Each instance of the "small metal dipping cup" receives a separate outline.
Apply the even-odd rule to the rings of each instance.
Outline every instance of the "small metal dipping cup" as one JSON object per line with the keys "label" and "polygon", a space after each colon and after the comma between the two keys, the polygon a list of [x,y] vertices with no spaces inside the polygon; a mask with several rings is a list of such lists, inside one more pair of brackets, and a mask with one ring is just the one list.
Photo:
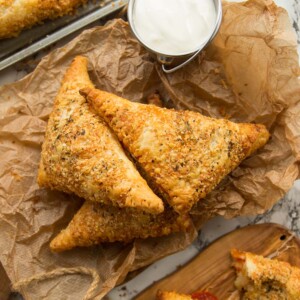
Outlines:
{"label": "small metal dipping cup", "polygon": [[[190,62],[210,43],[217,33],[219,29],[222,19],[222,5],[221,0],[213,0],[217,14],[216,21],[214,28],[211,35],[200,47],[196,52],[188,53],[184,53],[177,55],[171,55],[164,53],[160,53],[150,48],[142,42],[137,33],[136,29],[134,25],[133,17],[133,13],[136,0],[129,0],[128,7],[128,12],[127,12],[129,24],[133,33],[138,40],[147,50],[156,55],[158,61],[162,64],[162,68],[165,73],[171,73],[181,68]],[[172,67],[168,68],[166,67],[172,65]],[[200,0],[198,1],[204,1]],[[207,0],[205,1],[211,1]]]}

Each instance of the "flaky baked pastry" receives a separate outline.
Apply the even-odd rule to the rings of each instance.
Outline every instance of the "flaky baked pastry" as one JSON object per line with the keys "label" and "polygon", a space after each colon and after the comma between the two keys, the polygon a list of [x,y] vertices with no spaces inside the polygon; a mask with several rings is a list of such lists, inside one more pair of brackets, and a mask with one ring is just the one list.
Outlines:
{"label": "flaky baked pastry", "polygon": [[177,212],[182,213],[188,212],[198,200],[205,197],[218,183],[244,159],[268,141],[269,134],[264,125],[246,124],[238,124],[222,119],[213,119],[192,111],[178,111],[154,106],[131,102],[115,95],[99,90],[88,87],[80,91],[82,95],[86,96],[88,100],[114,131],[122,143],[136,160],[148,179],[152,184]]}
{"label": "flaky baked pastry", "polygon": [[233,249],[231,252],[237,274],[237,278],[235,282],[237,289],[241,291],[241,300],[300,300],[300,269],[292,266],[289,263],[267,258],[247,252],[244,252]]}
{"label": "flaky baked pastry", "polygon": [[128,242],[136,238],[143,238],[164,236],[172,233],[187,230],[192,224],[188,215],[184,216],[180,216],[170,209],[167,208],[162,214],[156,215],[143,212],[138,212],[130,208],[121,208],[104,205],[98,203],[86,201],[74,217],[66,229],[61,231],[52,241],[50,245],[52,251],[58,252],[68,250],[78,246],[90,246],[105,242],[113,242],[117,241]]}
{"label": "flaky baked pastry", "polygon": [[55,189],[69,193],[74,193],[88,200],[111,204],[121,207],[132,207],[153,213],[161,213],[164,209],[162,200],[154,194],[145,181],[140,175],[133,164],[127,157],[116,137],[101,118],[92,111],[84,98],[79,93],[79,89],[85,86],[93,87],[87,72],[87,60],[82,57],[76,57],[67,71],[58,94],[55,100],[54,107],[49,119],[42,149],[38,178],[39,186]]}
{"label": "flaky baked pastry", "polygon": [[75,8],[87,2],[87,0],[59,0],[61,1],[53,0],[0,0],[0,39],[3,38],[15,37],[23,30],[31,27],[47,19],[53,19],[73,12]]}
{"label": "flaky baked pastry", "polygon": [[192,297],[189,295],[179,294],[175,292],[163,291],[158,291],[156,296],[156,300],[192,300]]}

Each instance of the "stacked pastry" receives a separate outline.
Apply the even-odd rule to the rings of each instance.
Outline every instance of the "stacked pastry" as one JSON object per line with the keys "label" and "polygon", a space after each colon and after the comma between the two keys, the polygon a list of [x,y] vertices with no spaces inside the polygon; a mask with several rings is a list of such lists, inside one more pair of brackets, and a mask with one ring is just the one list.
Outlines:
{"label": "stacked pastry", "polygon": [[38,178],[39,185],[69,193],[73,193],[87,200],[67,227],[50,244],[52,251],[63,251],[78,246],[89,246],[103,242],[123,241],[127,242],[137,238],[157,237],[180,231],[188,230],[192,225],[189,215],[192,206],[207,195],[218,183],[244,159],[266,143],[270,135],[263,125],[247,124],[238,124],[225,120],[212,119],[191,111],[178,111],[132,102],[109,93],[95,89],[88,75],[86,58],[76,57],[65,74],[60,90],[56,98],[53,111],[50,116],[43,145]]}

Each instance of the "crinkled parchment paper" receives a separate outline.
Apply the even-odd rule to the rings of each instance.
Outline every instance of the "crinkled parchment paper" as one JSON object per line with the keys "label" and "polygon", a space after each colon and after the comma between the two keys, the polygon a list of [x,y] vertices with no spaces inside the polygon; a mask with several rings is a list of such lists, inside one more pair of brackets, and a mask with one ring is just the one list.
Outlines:
{"label": "crinkled parchment paper", "polygon": [[[229,218],[240,215],[264,213],[285,194],[299,175],[300,147],[300,92],[298,58],[296,50],[296,38],[286,12],[267,0],[253,0],[244,4],[224,3],[224,19],[219,33],[213,42],[197,60],[174,74],[166,75],[162,73],[159,66],[132,36],[127,24],[121,20],[114,20],[105,26],[87,30],[64,47],[54,51],[44,58],[33,73],[18,82],[0,88],[1,105],[0,110],[0,231],[0,260],[12,284],[40,273],[59,272],[64,273],[63,268],[82,267],[86,270],[95,270],[99,276],[99,283],[92,299],[100,299],[114,286],[124,280],[128,272],[138,269],[166,255],[184,248],[192,242],[195,233],[172,235],[168,237],[136,241],[131,244],[106,244],[86,249],[77,249],[61,254],[52,254],[49,249],[49,242],[70,220],[81,203],[80,199],[60,193],[38,188],[36,178],[41,148],[48,116],[65,70],[76,55],[88,56],[91,77],[99,88],[121,95],[133,101],[143,101],[157,89],[165,100],[177,108],[196,110],[213,117],[224,117],[236,121],[265,123],[273,135],[266,146],[244,162],[221,183],[219,187],[193,209],[194,222],[198,228],[208,219],[216,215],[222,215]],[[78,273],[71,275],[56,275],[51,279],[35,281],[19,289],[26,299],[82,299],[92,283],[91,276]]]}

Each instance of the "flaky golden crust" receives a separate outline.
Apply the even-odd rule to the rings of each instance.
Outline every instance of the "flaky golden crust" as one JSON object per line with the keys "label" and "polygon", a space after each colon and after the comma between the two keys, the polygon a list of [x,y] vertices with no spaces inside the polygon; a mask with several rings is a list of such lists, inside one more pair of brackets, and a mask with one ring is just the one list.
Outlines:
{"label": "flaky golden crust", "polygon": [[193,111],[178,111],[132,102],[109,93],[87,87],[81,91],[99,114],[103,117],[116,134],[122,143],[138,162],[140,166],[153,182],[160,192],[177,212],[182,213],[188,212],[198,200],[205,197],[218,183],[244,159],[266,143],[270,135],[264,125],[244,124],[237,124],[227,120],[210,118]]}
{"label": "flaky golden crust", "polygon": [[50,245],[52,251],[58,252],[68,250],[78,246],[86,247],[98,244],[104,242],[116,242],[114,241],[129,242],[136,238],[158,237],[185,230],[192,225],[189,216],[179,216],[170,209],[166,209],[164,213],[156,215],[141,212],[128,208],[120,208],[108,206],[93,202],[86,201],[74,217],[66,229],[61,231],[52,241]]}
{"label": "flaky golden crust", "polygon": [[157,291],[156,300],[192,300],[192,297],[188,295],[180,294],[179,294],[175,292],[161,291],[159,289],[158,293]]}
{"label": "flaky golden crust", "polygon": [[133,164],[127,157],[116,137],[101,118],[92,111],[84,98],[79,93],[79,89],[85,86],[93,87],[87,72],[87,60],[82,57],[76,57],[64,77],[61,88],[56,98],[53,109],[48,122],[45,139],[43,144],[38,179],[39,185],[45,187],[75,194],[88,200],[103,202],[123,207],[133,207],[153,213],[160,213],[164,209],[162,200],[154,194],[145,181],[140,175]]}
{"label": "flaky golden crust", "polygon": [[234,265],[237,271],[238,276],[235,283],[237,288],[243,292],[242,299],[247,300],[300,300],[300,269],[292,266],[289,263],[267,258],[247,252],[244,252],[233,249],[231,253],[234,261]]}
{"label": "flaky golden crust", "polygon": [[53,0],[0,0],[0,39],[3,38],[15,37],[23,30],[31,27],[47,19],[52,19],[66,15],[72,13],[78,6],[83,4],[87,2],[87,0],[59,0],[61,1]]}

